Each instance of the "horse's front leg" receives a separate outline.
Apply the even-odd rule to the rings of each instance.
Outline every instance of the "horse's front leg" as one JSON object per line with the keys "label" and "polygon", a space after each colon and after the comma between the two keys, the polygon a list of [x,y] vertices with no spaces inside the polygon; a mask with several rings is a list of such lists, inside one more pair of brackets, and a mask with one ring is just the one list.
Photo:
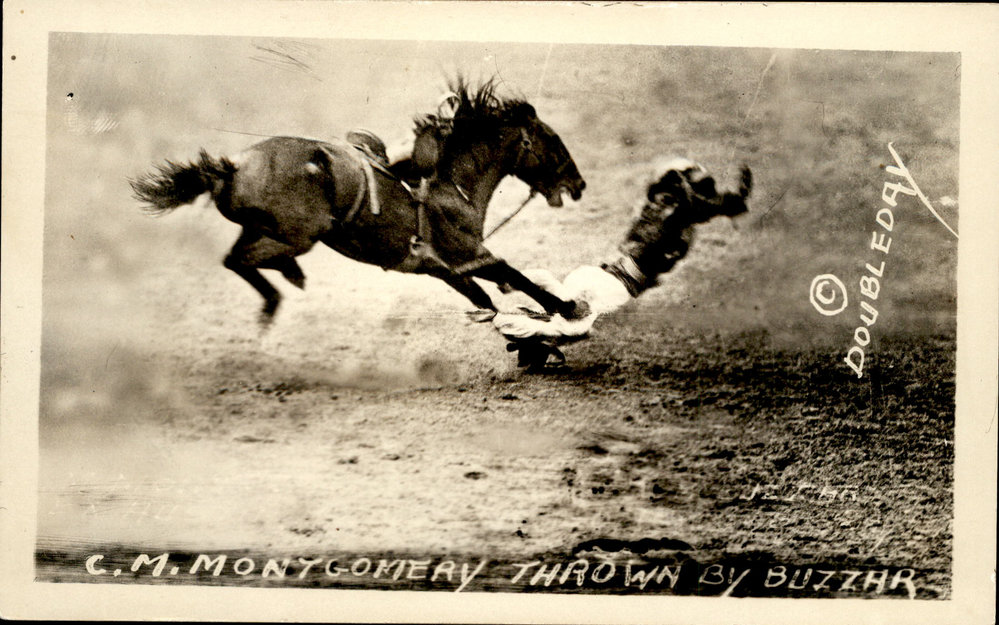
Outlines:
{"label": "horse's front leg", "polygon": [[478,322],[490,321],[497,314],[497,308],[485,290],[469,277],[450,273],[442,273],[436,276],[445,282],[454,289],[463,295],[474,305],[480,309],[468,313],[468,317],[473,321]]}
{"label": "horse's front leg", "polygon": [[566,301],[549,292],[531,280],[519,271],[500,259],[471,271],[470,275],[494,282],[500,285],[504,284],[529,296],[542,306],[548,314],[558,314],[567,319],[579,319],[589,314],[589,308],[585,302]]}

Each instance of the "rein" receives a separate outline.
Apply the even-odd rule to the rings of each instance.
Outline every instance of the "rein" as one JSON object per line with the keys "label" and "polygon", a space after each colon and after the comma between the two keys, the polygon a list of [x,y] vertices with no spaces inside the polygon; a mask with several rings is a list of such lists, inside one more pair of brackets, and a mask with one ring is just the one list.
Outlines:
{"label": "rein", "polygon": [[[483,237],[483,241],[487,240],[517,216],[539,192],[531,187],[529,194],[519,206],[496,225]],[[527,135],[525,130],[521,128],[521,139],[517,156],[514,165],[514,170],[519,169],[525,156],[529,154],[540,160],[539,155],[533,149],[533,143]],[[423,229],[425,218],[423,214],[423,199],[418,197],[418,230],[421,238],[424,234]],[[470,195],[462,186],[450,179],[451,183],[466,202],[471,203]],[[560,174],[569,163],[565,162],[556,171],[556,175]]]}
{"label": "rein", "polygon": [[482,240],[487,240],[511,220],[537,195],[537,191],[531,188],[529,195],[521,204],[518,208],[506,217],[498,224],[491,229],[489,233],[484,236]]}
{"label": "rein", "polygon": [[[487,240],[503,227],[525,208],[528,203],[537,195],[537,191],[533,188],[531,188],[528,196],[520,205],[517,209],[503,219],[495,226],[483,237],[483,241]],[[529,153],[538,158],[537,154],[533,150],[533,144],[527,136],[525,131],[521,129],[522,139],[520,145],[520,150],[517,157],[515,168],[519,167],[525,153]]]}

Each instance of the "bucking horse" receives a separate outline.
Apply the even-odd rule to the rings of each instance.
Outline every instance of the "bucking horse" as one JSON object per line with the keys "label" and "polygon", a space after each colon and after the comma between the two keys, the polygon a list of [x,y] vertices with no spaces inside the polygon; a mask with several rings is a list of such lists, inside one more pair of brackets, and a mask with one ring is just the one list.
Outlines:
{"label": "bucking horse", "polygon": [[542,194],[552,208],[561,206],[563,192],[578,201],[586,184],[560,137],[538,117],[534,107],[525,100],[499,97],[492,79],[475,88],[460,79],[450,86],[451,114],[431,114],[416,118],[414,147],[411,157],[389,164],[381,141],[369,133],[355,133],[353,139],[319,140],[286,136],[269,138],[232,157],[213,157],[203,150],[196,161],[184,164],[168,161],[154,172],[130,181],[135,195],[151,214],[164,214],[207,193],[223,217],[242,226],[242,232],[222,264],[252,285],[265,300],[259,318],[264,327],[272,322],[282,296],[258,270],[276,269],[294,286],[304,288],[306,279],[296,259],[320,242],[354,260],[397,271],[432,275],[444,281],[486,313],[478,318],[486,321],[498,310],[489,296],[472,278],[480,278],[526,294],[548,313],[571,319],[586,314],[575,303],[552,294],[485,248],[483,230],[488,203],[501,180],[512,174],[530,186],[531,194]]}

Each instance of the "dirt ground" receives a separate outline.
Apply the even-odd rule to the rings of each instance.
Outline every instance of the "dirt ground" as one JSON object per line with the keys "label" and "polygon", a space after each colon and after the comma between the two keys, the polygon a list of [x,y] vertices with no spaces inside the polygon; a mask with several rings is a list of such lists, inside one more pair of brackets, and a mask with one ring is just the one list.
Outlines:
{"label": "dirt ground", "polygon": [[[860,320],[858,281],[874,256],[869,244],[893,143],[928,197],[956,225],[958,61],[949,55],[713,49],[646,49],[446,44],[289,42],[68,35],[52,40],[46,216],[38,578],[56,581],[109,581],[83,566],[90,554],[141,582],[171,581],[129,568],[135,555],[164,553],[186,566],[199,553],[265,559],[337,558],[350,572],[294,577],[302,585],[452,589],[451,576],[358,574],[359,560],[491,562],[469,589],[630,592],[637,586],[602,582],[597,562],[616,562],[615,579],[626,579],[625,562],[693,567],[678,583],[659,582],[658,591],[705,594],[948,598],[952,547],[956,242],[913,198],[900,201],[861,380],[842,362]],[[537,376],[520,371],[491,326],[465,321],[465,300],[434,279],[388,273],[318,248],[300,260],[309,283],[302,293],[270,274],[287,299],[267,333],[255,326],[257,295],[219,262],[239,230],[201,203],[157,220],[141,215],[124,181],[159,161],[241,149],[255,138],[217,130],[329,137],[363,125],[397,140],[441,90],[441,59],[499,75],[514,95],[524,95],[562,136],[589,185],[580,202],[555,211],[538,199],[488,243],[519,268],[544,267],[560,275],[612,252],[655,160],[673,153],[696,158],[725,177],[746,161],[756,174],[757,189],[749,216],[703,225],[690,256],[656,289],[597,323],[592,339],[567,348],[567,369]],[[830,271],[844,277],[854,304],[838,318],[821,317],[807,301],[811,278]],[[527,193],[523,184],[509,180],[492,203],[489,225],[516,207]],[[182,583],[270,583],[226,568],[224,576],[178,576]],[[536,566],[513,582],[519,562],[578,567],[546,584]],[[289,71],[267,61],[269,49],[297,55],[308,69]],[[183,49],[197,62],[154,63]],[[351,79],[355,98],[335,88]]]}

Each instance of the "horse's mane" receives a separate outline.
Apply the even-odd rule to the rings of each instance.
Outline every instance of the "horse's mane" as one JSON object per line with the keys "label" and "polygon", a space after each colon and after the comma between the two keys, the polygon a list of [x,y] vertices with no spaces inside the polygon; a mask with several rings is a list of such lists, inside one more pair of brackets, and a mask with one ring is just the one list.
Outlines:
{"label": "horse's mane", "polygon": [[517,98],[507,98],[498,95],[495,77],[488,79],[477,87],[473,87],[467,80],[460,76],[448,84],[450,91],[456,95],[459,101],[455,116],[466,116],[472,118],[485,118],[504,114],[515,107],[525,104],[525,100]]}
{"label": "horse's mane", "polygon": [[494,76],[476,86],[460,75],[446,83],[449,90],[448,96],[457,100],[453,118],[445,116],[439,113],[422,115],[415,119],[415,133],[419,134],[432,127],[445,136],[449,134],[456,124],[463,126],[470,126],[479,124],[486,125],[504,118],[511,110],[527,104],[525,100],[519,98],[503,97],[497,94],[497,83]]}
{"label": "horse's mane", "polygon": [[[450,166],[454,159],[471,145],[484,141],[491,143],[495,141],[499,129],[509,122],[524,122],[535,115],[533,108],[523,99],[498,96],[495,77],[474,86],[461,75],[448,82],[449,91],[436,112],[416,117],[414,132],[416,136],[412,158],[418,170],[429,172]],[[444,103],[450,103],[451,111],[444,111]]]}

